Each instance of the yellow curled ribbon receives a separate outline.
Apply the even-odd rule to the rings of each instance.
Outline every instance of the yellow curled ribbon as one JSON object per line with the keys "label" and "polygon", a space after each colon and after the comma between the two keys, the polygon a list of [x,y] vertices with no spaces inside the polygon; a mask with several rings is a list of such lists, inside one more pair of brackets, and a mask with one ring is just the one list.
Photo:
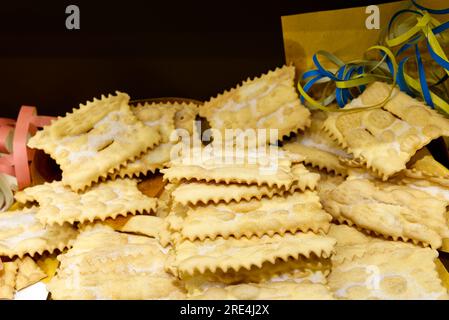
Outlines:
{"label": "yellow curled ribbon", "polygon": [[[442,33],[449,28],[449,22],[442,23],[429,14],[449,13],[449,9],[430,9],[419,5],[416,1],[412,0],[413,5],[419,9],[414,10],[408,9],[398,11],[391,19],[386,30],[387,35],[380,45],[372,46],[366,51],[379,50],[382,54],[381,60],[361,60],[345,63],[329,52],[319,51],[312,57],[316,69],[304,72],[297,84],[301,97],[301,101],[309,107],[327,111],[354,111],[361,108],[343,108],[348,102],[354,98],[353,91],[361,93],[367,84],[377,81],[384,81],[392,84],[389,96],[384,101],[366,108],[373,108],[383,106],[390,98],[396,83],[401,90],[413,96],[420,95],[428,105],[449,115],[449,103],[439,94],[434,90],[449,78],[449,61],[439,41],[442,37]],[[426,76],[419,46],[424,40],[433,61],[444,70],[444,77],[430,82],[430,76]],[[409,49],[414,49],[418,76],[417,80],[405,71],[406,64],[411,55],[405,55]],[[307,92],[317,83],[327,83],[322,96],[318,101],[312,98]],[[413,15],[417,22],[411,27],[406,28],[404,23],[400,24],[395,23],[398,18]],[[317,57],[322,56],[328,59],[337,68],[331,70],[323,68]],[[392,36],[394,27],[406,31],[397,36]],[[325,94],[332,84],[335,88],[329,95]],[[341,108],[336,107],[335,103]]]}
{"label": "yellow curled ribbon", "polygon": [[[366,52],[377,50],[381,52],[383,57],[380,61],[372,60],[355,60],[348,63],[344,63],[334,55],[328,52],[322,51],[317,52],[313,58],[316,69],[308,71],[302,75],[302,79],[312,78],[303,86],[299,80],[297,86],[300,93],[302,102],[305,102],[309,107],[319,109],[325,111],[352,112],[369,108],[377,108],[383,106],[389,99],[396,83],[396,78],[398,67],[395,57],[392,51],[384,46],[377,45],[369,48]],[[364,90],[364,86],[375,81],[390,81],[392,84],[390,93],[384,100],[379,103],[361,108],[341,109],[329,106],[336,99],[338,104],[341,108],[348,103],[354,97],[350,89],[358,89],[359,93]],[[335,83],[335,92],[328,96],[324,97],[319,101],[311,97],[307,92],[315,83],[327,83]],[[324,68],[318,60],[318,55],[324,56],[338,68],[332,71]]]}
{"label": "yellow curled ribbon", "polygon": [[386,38],[385,43],[390,47],[396,47],[401,46],[396,52],[396,56],[399,56],[414,46],[415,52],[416,63],[419,79],[416,79],[405,72],[405,64],[409,58],[408,56],[404,57],[399,63],[400,67],[399,69],[398,82],[400,89],[412,95],[419,94],[430,107],[436,107],[441,111],[449,115],[449,103],[432,91],[430,87],[436,84],[428,85],[431,83],[425,72],[424,64],[421,58],[421,53],[418,45],[421,41],[426,40],[426,44],[431,57],[438,65],[442,67],[447,76],[449,76],[449,62],[447,57],[437,38],[437,34],[449,29],[449,21],[443,24],[436,19],[430,16],[429,12],[418,10],[402,10],[394,15],[389,25],[390,30],[395,18],[402,14],[412,14],[416,15],[416,24],[408,30],[398,36],[391,38]]}

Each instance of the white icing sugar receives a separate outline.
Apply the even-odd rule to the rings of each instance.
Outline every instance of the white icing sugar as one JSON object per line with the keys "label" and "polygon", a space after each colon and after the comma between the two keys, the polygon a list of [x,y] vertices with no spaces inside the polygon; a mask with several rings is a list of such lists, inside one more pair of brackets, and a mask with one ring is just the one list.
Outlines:
{"label": "white icing sugar", "polygon": [[[236,102],[232,100],[227,101],[224,105],[217,109],[215,115],[213,116],[213,120],[218,128],[223,127],[223,121],[221,118],[221,112],[237,112],[248,107],[251,112],[253,116],[258,117],[259,113],[257,110],[257,100],[259,100],[266,96],[270,95],[277,86],[277,82],[273,84],[269,85],[267,89],[262,93],[256,97],[251,99],[247,101],[240,102]],[[261,85],[265,85],[262,83],[259,84],[255,83],[250,86],[248,86],[243,89],[237,89],[240,90],[245,90],[246,94],[249,95],[253,92],[257,91]]]}
{"label": "white icing sugar", "polygon": [[342,268],[341,271],[346,272],[360,268],[364,269],[367,274],[365,281],[355,282],[349,282],[344,286],[335,291],[335,297],[346,297],[348,290],[354,287],[364,287],[370,290],[370,298],[377,298],[386,300],[391,299],[397,299],[401,296],[392,296],[385,293],[381,288],[381,283],[385,278],[394,277],[399,277],[405,280],[407,284],[407,289],[418,294],[414,299],[436,299],[442,294],[439,292],[426,292],[422,286],[412,277],[411,277],[406,273],[382,273],[377,265],[370,265],[356,264],[350,267]]}
{"label": "white icing sugar", "polygon": [[34,212],[30,212],[26,213],[19,213],[15,215],[1,216],[0,214],[0,229],[12,229],[20,227],[24,227],[32,225],[37,223]]}
{"label": "white icing sugar", "polygon": [[413,184],[408,184],[409,187],[428,193],[433,196],[439,199],[446,200],[444,201],[449,201],[449,190],[446,189],[442,187],[434,186],[420,186]]}
{"label": "white icing sugar", "polygon": [[212,245],[204,244],[198,247],[198,254],[201,255],[207,255],[207,254],[216,250],[216,245]]}
{"label": "white icing sugar", "polygon": [[80,135],[66,137],[62,139],[56,148],[55,153],[58,154],[65,151],[69,154],[67,158],[70,163],[76,163],[86,159],[95,157],[98,153],[98,149],[102,148],[108,143],[119,140],[122,134],[128,130],[129,130],[129,126],[115,119],[120,119],[124,114],[120,111],[115,111],[110,113],[105,117],[96,123],[93,127],[94,130],[102,127],[100,134],[88,134],[88,140],[87,144],[83,145],[82,149],[75,151],[68,148],[67,145],[68,145],[80,137]]}
{"label": "white icing sugar", "polygon": [[157,119],[159,120],[150,121],[146,121],[143,123],[147,126],[152,127],[156,127],[161,125],[162,123],[163,125],[163,119]]}
{"label": "white icing sugar", "polygon": [[306,136],[304,136],[300,141],[301,144],[308,147],[312,147],[341,157],[348,158],[351,156],[345,152],[345,151],[328,145],[323,143],[319,143],[314,140],[310,137]]}
{"label": "white icing sugar", "polygon": [[297,283],[302,283],[306,281],[309,281],[316,284],[317,283],[322,284],[326,283],[326,278],[322,272],[318,271],[317,272],[313,272],[309,275],[301,277],[297,277],[293,276],[288,273],[281,274],[272,278],[270,278],[270,282],[279,282],[290,281],[292,280]]}
{"label": "white icing sugar", "polygon": [[22,242],[26,240],[39,238],[45,235],[47,231],[45,230],[39,230],[35,231],[25,231],[17,235],[6,238],[0,240],[0,244],[1,244],[9,248],[13,248],[15,247]]}

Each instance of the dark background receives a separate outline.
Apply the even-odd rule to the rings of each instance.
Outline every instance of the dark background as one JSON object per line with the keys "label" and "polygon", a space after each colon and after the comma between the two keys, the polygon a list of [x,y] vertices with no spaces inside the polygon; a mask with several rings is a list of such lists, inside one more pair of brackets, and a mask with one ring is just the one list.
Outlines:
{"label": "dark background", "polygon": [[[21,105],[36,105],[41,115],[61,115],[94,96],[119,90],[129,93],[133,99],[163,97],[183,97],[205,100],[247,78],[259,75],[284,63],[284,57],[280,16],[288,14],[374,4],[392,1],[360,1],[342,0],[300,1],[296,0],[272,1],[139,1],[135,0],[119,1],[60,1],[3,1],[0,6],[0,117],[16,117]],[[81,30],[66,30],[65,25],[65,7],[70,4],[77,4],[80,9]]]}

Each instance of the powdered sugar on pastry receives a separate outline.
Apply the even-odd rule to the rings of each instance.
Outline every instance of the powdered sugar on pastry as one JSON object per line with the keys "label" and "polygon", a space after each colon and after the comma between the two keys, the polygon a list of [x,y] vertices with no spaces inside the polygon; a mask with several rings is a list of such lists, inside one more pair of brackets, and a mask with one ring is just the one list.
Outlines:
{"label": "powdered sugar on pastry", "polygon": [[446,289],[442,285],[435,268],[434,261],[438,255],[437,251],[425,248],[411,246],[406,248],[396,248],[392,250],[368,254],[344,262],[334,267],[329,279],[329,285],[336,298],[345,299],[449,299]]}
{"label": "powdered sugar on pastry", "polygon": [[261,236],[265,234],[272,235],[276,233],[283,234],[287,232],[294,233],[298,231],[306,232],[310,230],[316,233],[320,231],[327,232],[332,217],[321,208],[318,195],[312,191],[301,193],[297,192],[283,197],[264,198],[260,200],[253,199],[248,202],[214,205],[193,208],[188,211],[181,230],[182,236],[190,240],[210,238],[214,239],[218,236],[239,238],[243,236],[249,237],[253,235]]}
{"label": "powdered sugar on pastry", "polygon": [[346,180],[332,191],[328,192],[326,197],[322,198],[325,210],[332,214],[334,219],[354,224],[361,228],[380,234],[386,237],[391,237],[395,240],[399,239],[410,240],[430,245],[434,248],[439,248],[442,243],[442,238],[449,237],[449,230],[445,216],[447,202],[432,197],[428,193],[405,186],[400,186],[363,179]]}
{"label": "powdered sugar on pastry", "polygon": [[[253,80],[247,80],[235,88],[213,98],[200,107],[200,115],[207,118],[212,128],[217,129],[224,132],[224,129],[277,129],[279,141],[284,136],[309,126],[310,122],[310,112],[305,107],[301,105],[294,86],[295,68],[292,66],[284,66]],[[267,141],[271,138],[267,135]]]}
{"label": "powdered sugar on pastry", "polygon": [[130,97],[126,94],[117,92],[116,96],[110,95],[106,97],[102,96],[101,100],[94,99],[64,117],[60,117],[30,139],[27,146],[43,150],[56,160],[63,172],[62,177],[63,184],[69,186],[76,191],[81,190],[118,169],[128,161],[133,159],[158,143],[161,137],[157,128],[146,126],[135,117],[128,104]]}
{"label": "powdered sugar on pastry", "polygon": [[170,153],[175,142],[170,139],[171,134],[177,129],[184,129],[189,135],[193,135],[193,125],[199,108],[193,104],[168,103],[164,104],[155,103],[151,104],[147,103],[146,104],[137,106],[133,108],[134,115],[148,126],[158,128],[161,134],[161,141],[156,147],[148,151],[138,158],[128,163],[115,174],[121,177],[131,177],[135,175],[144,174],[150,172],[154,172],[158,169],[164,168],[170,160]]}
{"label": "powdered sugar on pastry", "polygon": [[252,284],[243,284],[228,286],[221,288],[210,288],[202,293],[200,294],[191,296],[190,299],[200,300],[204,299],[209,300],[284,300],[330,300],[334,299],[330,291],[325,285],[319,284],[310,284],[290,282],[272,282],[274,283]]}
{"label": "powdered sugar on pastry", "polygon": [[[330,113],[324,124],[325,129],[339,144],[364,162],[366,166],[375,172],[385,180],[406,167],[406,164],[417,151],[437,137],[449,135],[449,121],[427,106],[395,88],[391,99],[381,108],[350,112],[343,112]],[[363,92],[358,101],[365,105],[371,105],[382,102],[390,91],[390,87],[385,83],[375,82]]]}
{"label": "powdered sugar on pastry", "polygon": [[277,259],[286,260],[290,257],[297,258],[301,256],[309,257],[313,256],[320,257],[328,257],[332,254],[335,241],[333,238],[315,234],[310,232],[308,233],[302,233],[268,236],[235,239],[233,238],[226,239],[218,238],[214,240],[194,241],[193,242],[185,240],[178,244],[175,249],[176,254],[174,264],[181,276],[185,274],[195,274],[195,272],[203,273],[209,270],[213,272],[220,269],[224,271],[233,270],[238,270],[242,268],[250,269],[253,266],[261,267],[264,262],[268,261],[274,263]]}
{"label": "powdered sugar on pastry", "polygon": [[184,293],[175,279],[164,271],[164,266],[166,258],[166,250],[160,246],[158,240],[146,237],[122,234],[105,226],[95,225],[85,229],[79,236],[72,249],[57,258],[61,261],[56,277],[52,278],[48,287],[54,299],[179,299],[184,297]]}
{"label": "powdered sugar on pastry", "polygon": [[36,216],[37,208],[25,209],[19,211],[13,211],[5,212],[0,215],[0,256],[6,256],[10,257],[17,256],[22,257],[27,253],[31,255],[38,253],[40,254],[46,251],[52,252],[57,249],[61,250],[69,246],[78,233],[69,224],[50,226],[44,226],[40,224]]}
{"label": "powdered sugar on pastry", "polygon": [[120,215],[135,214],[155,211],[157,206],[157,199],[146,196],[139,191],[137,187],[137,180],[125,179],[119,179],[98,184],[89,189],[83,193],[78,193],[74,192],[69,188],[64,186],[62,182],[55,182],[39,185],[25,189],[17,195],[17,200],[32,199],[38,202],[40,206],[36,216],[43,224],[57,224],[92,221],[97,219],[103,220],[109,217],[115,218]]}
{"label": "powdered sugar on pastry", "polygon": [[306,169],[303,164],[296,164],[292,166],[293,182],[290,188],[279,188],[275,186],[271,187],[264,185],[260,186],[234,183],[224,184],[226,183],[208,183],[191,181],[182,183],[175,188],[172,193],[174,201],[184,205],[191,204],[195,205],[200,203],[207,204],[211,202],[216,203],[223,202],[228,203],[232,201],[238,202],[244,200],[248,201],[252,199],[260,199],[264,197],[271,198],[276,195],[285,195],[290,194],[296,191],[314,190],[318,183],[320,177],[318,173],[313,173]]}

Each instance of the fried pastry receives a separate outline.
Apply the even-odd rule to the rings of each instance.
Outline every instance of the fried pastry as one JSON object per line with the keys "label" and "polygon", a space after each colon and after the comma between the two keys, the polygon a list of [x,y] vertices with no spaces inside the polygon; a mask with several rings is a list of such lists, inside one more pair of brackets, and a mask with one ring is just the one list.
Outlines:
{"label": "fried pastry", "polygon": [[40,206],[36,216],[41,223],[50,225],[79,222],[91,222],[95,220],[104,220],[109,217],[115,218],[120,215],[143,213],[148,213],[156,211],[157,205],[157,199],[148,197],[141,193],[137,187],[137,180],[127,179],[115,179],[95,185],[83,193],[78,193],[74,192],[69,188],[64,186],[62,182],[58,182],[46,183],[25,189],[15,195],[18,202],[37,201]]}
{"label": "fried pastry", "polygon": [[39,208],[31,208],[18,211],[13,211],[5,212],[0,215],[0,256],[5,256],[12,257],[17,256],[22,257],[27,253],[31,255],[37,253],[41,254],[46,251],[51,253],[55,250],[61,250],[70,246],[77,233],[69,224],[46,226],[42,226],[36,216]]}
{"label": "fried pastry", "polygon": [[88,102],[64,117],[60,117],[31,138],[28,143],[29,147],[43,150],[48,154],[60,165],[62,172],[62,183],[75,191],[83,190],[101,178],[105,178],[110,174],[112,174],[122,166],[156,145],[160,141],[161,136],[157,128],[146,126],[132,113],[128,104],[130,97],[126,94],[118,92],[115,96],[111,95]]}
{"label": "fried pastry", "polygon": [[348,223],[395,240],[411,240],[416,243],[422,243],[436,249],[442,246],[442,238],[449,237],[449,229],[445,215],[447,202],[433,197],[427,193],[413,188],[364,179],[354,179],[345,181],[333,190],[327,193],[322,200],[325,210],[332,214],[335,220]]}
{"label": "fried pastry", "polygon": [[[247,80],[235,88],[221,94],[200,106],[199,115],[204,117],[209,121],[211,128],[219,130],[224,135],[225,129],[278,129],[278,134],[277,140],[281,140],[283,136],[287,136],[294,132],[304,129],[310,125],[310,112],[300,102],[294,85],[295,69],[293,66],[284,66],[252,80]],[[268,133],[264,142],[269,142],[270,136]],[[239,139],[238,135],[232,138]]]}
{"label": "fried pastry", "polygon": [[321,231],[327,233],[332,217],[322,209],[318,195],[312,191],[307,191],[303,193],[297,192],[284,197],[277,196],[270,199],[266,198],[260,200],[254,199],[247,202],[203,206],[190,209],[187,213],[182,226],[181,235],[185,238],[190,240],[210,238],[214,239],[219,236],[226,238],[230,237],[239,238],[243,236],[250,237],[254,235],[260,236],[267,234],[271,236],[276,233],[281,235],[287,232],[294,233],[298,231],[306,232],[311,231],[317,233]]}
{"label": "fried pastry", "polygon": [[[428,144],[432,140],[441,136],[449,136],[449,120],[444,117],[422,103],[395,88],[390,99],[380,108],[349,112],[338,112],[330,113],[323,126],[328,133],[343,147],[384,180],[396,173],[406,168],[406,164],[417,151]],[[387,83],[375,82],[368,87],[360,96],[345,107],[346,110],[357,107],[370,106],[381,102],[389,95],[390,87]]]}

